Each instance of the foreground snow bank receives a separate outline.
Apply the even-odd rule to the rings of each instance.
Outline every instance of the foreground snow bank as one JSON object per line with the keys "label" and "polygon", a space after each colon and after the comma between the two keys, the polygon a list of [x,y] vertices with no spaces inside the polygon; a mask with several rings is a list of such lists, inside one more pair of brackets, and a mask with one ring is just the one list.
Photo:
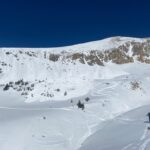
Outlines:
{"label": "foreground snow bank", "polygon": [[117,150],[143,150],[150,149],[150,132],[147,128],[148,123],[146,123],[148,119],[147,117],[146,119],[146,115],[150,110],[150,105],[146,106],[144,106],[128,112],[112,120],[108,121],[104,123],[99,126],[99,130],[91,136],[85,141],[80,149],[81,150],[112,150],[110,149]]}

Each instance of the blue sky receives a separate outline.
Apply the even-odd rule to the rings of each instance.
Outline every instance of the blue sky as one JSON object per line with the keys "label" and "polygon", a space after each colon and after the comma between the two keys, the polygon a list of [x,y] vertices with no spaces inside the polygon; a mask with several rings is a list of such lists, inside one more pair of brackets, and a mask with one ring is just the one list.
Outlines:
{"label": "blue sky", "polygon": [[62,46],[85,42],[90,41],[102,39],[108,37],[121,35],[119,36],[145,37],[150,37],[150,1],[142,0],[104,0],[90,0],[92,1],[84,0],[58,0],[0,0],[0,47],[47,47]]}

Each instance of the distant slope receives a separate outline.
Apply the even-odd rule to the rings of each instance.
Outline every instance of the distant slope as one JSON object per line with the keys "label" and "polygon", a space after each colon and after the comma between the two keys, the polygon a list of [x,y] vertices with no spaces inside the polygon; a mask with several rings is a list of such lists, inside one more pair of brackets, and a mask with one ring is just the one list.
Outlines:
{"label": "distant slope", "polygon": [[[150,62],[150,39],[143,39],[123,37],[112,37],[104,40],[92,42],[65,47],[55,48],[3,48],[0,49],[0,90],[4,89],[9,90],[13,90],[19,92],[27,101],[31,101],[60,100],[65,100],[69,99],[74,96],[78,96],[85,95],[90,89],[91,84],[96,76],[97,78],[100,74],[104,74],[100,71],[103,70],[101,66],[105,66],[110,63],[119,64],[123,64],[132,63],[137,61],[149,64]],[[92,75],[94,69],[95,75]]]}

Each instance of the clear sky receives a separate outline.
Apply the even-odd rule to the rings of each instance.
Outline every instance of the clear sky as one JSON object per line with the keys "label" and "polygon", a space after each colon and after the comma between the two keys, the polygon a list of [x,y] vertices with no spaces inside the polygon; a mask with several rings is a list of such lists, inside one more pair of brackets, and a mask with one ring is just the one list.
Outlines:
{"label": "clear sky", "polygon": [[84,0],[19,0],[0,0],[0,47],[45,47],[62,46],[85,42],[89,41],[98,40],[108,37],[115,36],[121,36],[144,37],[150,37],[150,0],[140,0],[90,0],[92,1]]}

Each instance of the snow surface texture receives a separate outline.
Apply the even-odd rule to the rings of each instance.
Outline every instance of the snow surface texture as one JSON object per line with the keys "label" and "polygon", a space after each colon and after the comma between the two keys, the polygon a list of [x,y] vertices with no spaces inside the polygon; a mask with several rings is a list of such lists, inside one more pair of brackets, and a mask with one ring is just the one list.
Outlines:
{"label": "snow surface texture", "polygon": [[103,124],[99,125],[100,129],[95,133],[87,139],[80,150],[90,150],[94,149],[94,150],[98,149],[107,150],[146,150],[150,149],[150,132],[148,129],[149,126],[147,122],[147,118],[143,116],[148,112],[149,112],[150,106],[150,105],[148,105],[133,110],[120,116],[115,118],[115,119],[108,121]]}
{"label": "snow surface texture", "polygon": [[[68,53],[87,53],[94,49],[103,52],[123,45],[128,42],[137,42],[142,44],[148,39],[143,39],[120,37],[115,37],[99,41],[59,48],[36,49],[26,48],[1,48],[0,53],[0,150],[79,150],[125,150],[140,149],[138,150],[150,149],[150,136],[147,130],[147,124],[143,123],[146,119],[145,116],[149,109],[150,99],[149,101],[150,94],[149,90],[150,86],[150,65],[137,61],[120,65],[114,63],[110,61],[104,62],[104,66],[83,64],[77,60],[71,61],[65,60],[49,61],[49,54],[65,54],[67,59]],[[127,54],[133,57],[132,48],[130,45]],[[79,101],[83,107],[79,108]]]}

